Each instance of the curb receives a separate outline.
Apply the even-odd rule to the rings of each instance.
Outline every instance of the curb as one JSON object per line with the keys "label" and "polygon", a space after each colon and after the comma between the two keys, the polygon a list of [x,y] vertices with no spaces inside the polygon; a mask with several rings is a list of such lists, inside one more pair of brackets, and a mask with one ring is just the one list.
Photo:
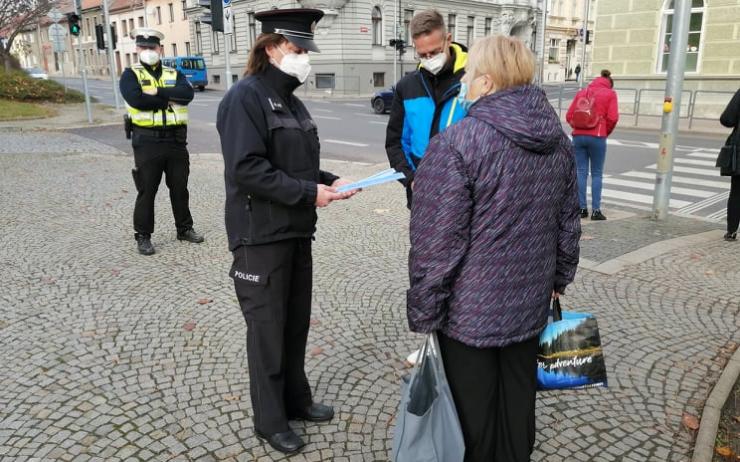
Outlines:
{"label": "curb", "polygon": [[613,275],[618,273],[628,267],[639,264],[656,257],[675,250],[692,245],[699,244],[721,239],[724,233],[724,231],[718,229],[710,231],[676,238],[658,242],[651,244],[608,261],[600,263],[586,259],[582,259],[579,263],[580,268],[585,269],[607,275]]}
{"label": "curb", "polygon": [[736,381],[740,375],[740,348],[738,348],[730,359],[727,365],[721,375],[719,380],[712,390],[703,410],[694,450],[692,458],[692,462],[711,462],[714,452],[715,441],[722,409],[732,390]]}

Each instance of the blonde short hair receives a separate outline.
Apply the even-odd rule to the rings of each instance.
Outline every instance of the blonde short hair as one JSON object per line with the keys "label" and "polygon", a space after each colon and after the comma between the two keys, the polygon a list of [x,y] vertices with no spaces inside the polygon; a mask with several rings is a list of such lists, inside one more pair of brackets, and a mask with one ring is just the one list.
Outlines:
{"label": "blonde short hair", "polygon": [[468,54],[465,80],[469,82],[482,75],[490,76],[495,86],[496,92],[513,87],[530,84],[534,78],[535,66],[535,58],[533,53],[517,38],[507,36],[498,35],[481,38],[475,41]]}

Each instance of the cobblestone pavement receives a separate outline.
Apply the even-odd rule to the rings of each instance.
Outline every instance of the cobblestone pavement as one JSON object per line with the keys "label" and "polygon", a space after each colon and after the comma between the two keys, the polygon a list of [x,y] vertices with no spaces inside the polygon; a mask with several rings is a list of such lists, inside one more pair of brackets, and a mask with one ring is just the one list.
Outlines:
{"label": "cobblestone pavement", "polygon": [[[245,329],[227,272],[230,262],[222,221],[222,163],[217,156],[193,156],[191,168],[191,199],[196,228],[207,236],[204,245],[177,242],[165,187],[159,191],[155,243],[158,253],[150,258],[137,255],[130,225],[134,195],[130,177],[131,157],[75,135],[5,133],[0,133],[0,194],[3,214],[0,218],[0,358],[0,459],[11,461],[37,460],[242,461],[388,461],[403,358],[421,342],[419,337],[407,332],[404,307],[408,214],[398,185],[381,186],[320,212],[320,226],[315,245],[315,302],[306,363],[316,399],[336,405],[337,416],[331,424],[293,424],[309,443],[304,453],[287,458],[262,446],[252,435],[245,352]],[[602,331],[610,381],[610,388],[543,394],[539,397],[535,461],[681,461],[690,459],[693,434],[680,424],[684,413],[698,416],[734,342],[740,341],[740,275],[737,267],[740,245],[716,242],[663,255],[611,277],[582,270],[565,299],[568,308],[596,313]],[[628,220],[603,223],[586,230],[591,236],[583,256],[597,261],[599,241],[608,241],[608,227],[630,229]],[[359,179],[379,167],[326,161],[325,168]]]}

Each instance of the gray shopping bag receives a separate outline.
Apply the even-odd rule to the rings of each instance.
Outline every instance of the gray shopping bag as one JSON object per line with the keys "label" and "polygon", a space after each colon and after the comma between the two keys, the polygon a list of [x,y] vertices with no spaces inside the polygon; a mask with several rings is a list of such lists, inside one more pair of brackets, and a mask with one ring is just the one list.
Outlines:
{"label": "gray shopping bag", "polygon": [[393,444],[392,461],[397,462],[462,462],[464,458],[465,448],[462,432],[452,395],[445,374],[436,333],[432,333],[427,337],[411,376],[402,380],[402,394],[397,416]]}

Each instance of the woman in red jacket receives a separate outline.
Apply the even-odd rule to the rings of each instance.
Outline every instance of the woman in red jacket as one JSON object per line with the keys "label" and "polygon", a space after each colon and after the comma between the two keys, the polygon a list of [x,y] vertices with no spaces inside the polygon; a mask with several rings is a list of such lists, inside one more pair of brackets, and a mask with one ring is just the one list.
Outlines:
{"label": "woman in red jacket", "polygon": [[617,95],[613,89],[613,82],[610,71],[602,69],[601,76],[593,80],[588,87],[578,92],[567,112],[566,119],[573,129],[573,142],[576,154],[580,212],[582,218],[588,217],[587,196],[587,185],[589,165],[592,179],[592,220],[605,220],[606,218],[601,211],[601,198],[603,171],[606,153],[606,140],[616,126],[619,116]]}

